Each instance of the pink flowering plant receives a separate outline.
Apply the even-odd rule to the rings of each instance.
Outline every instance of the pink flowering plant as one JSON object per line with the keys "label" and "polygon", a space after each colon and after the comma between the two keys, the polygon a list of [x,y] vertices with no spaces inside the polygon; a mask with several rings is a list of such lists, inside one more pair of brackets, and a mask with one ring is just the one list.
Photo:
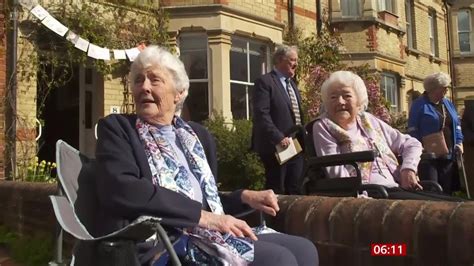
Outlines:
{"label": "pink flowering plant", "polygon": [[323,30],[317,35],[313,35],[303,38],[301,30],[297,28],[287,31],[285,39],[289,45],[294,45],[298,46],[298,66],[296,75],[301,89],[304,112],[306,121],[310,121],[315,118],[320,114],[321,100],[321,87],[324,81],[329,77],[330,73],[340,70],[349,70],[359,75],[365,82],[367,89],[369,101],[368,111],[384,121],[388,123],[393,122],[388,108],[389,104],[385,99],[379,87],[379,78],[377,74],[370,69],[369,65],[350,67],[342,62],[342,53],[344,49],[342,39],[334,29],[325,20]]}

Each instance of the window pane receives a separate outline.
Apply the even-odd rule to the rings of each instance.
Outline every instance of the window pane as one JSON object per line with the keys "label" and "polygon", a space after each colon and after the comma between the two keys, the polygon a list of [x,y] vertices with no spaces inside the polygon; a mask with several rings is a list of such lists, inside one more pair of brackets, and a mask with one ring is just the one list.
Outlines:
{"label": "window pane", "polygon": [[208,79],[207,62],[207,36],[203,35],[189,34],[180,36],[179,42],[180,46],[180,58],[183,62],[185,66],[187,72],[190,79]]}
{"label": "window pane", "polygon": [[186,105],[188,109],[191,121],[201,122],[205,120],[209,117],[208,90],[208,82],[191,82],[190,85],[189,94],[186,100]]}
{"label": "window pane", "polygon": [[267,46],[263,44],[259,43],[253,43],[251,42],[249,48],[250,46],[250,53],[249,57],[250,63],[250,78],[249,82],[252,82],[263,74],[266,73],[266,56]]}
{"label": "window pane", "polygon": [[405,3],[405,11],[406,21],[407,39],[408,45],[410,48],[414,48],[414,31],[415,27],[414,26],[414,22],[412,18],[412,9],[413,11],[412,4],[413,4],[412,0],[406,0]]}
{"label": "window pane", "polygon": [[231,86],[231,109],[232,115],[234,119],[247,119],[247,105],[246,86],[245,85],[232,83]]}
{"label": "window pane", "polygon": [[232,45],[230,55],[230,60],[231,80],[235,80],[247,82],[248,81],[247,58],[247,42],[233,37],[232,41]]}
{"label": "window pane", "polygon": [[393,76],[382,75],[381,84],[381,89],[385,98],[389,103],[390,101],[391,111],[397,111],[398,109],[398,90],[395,77]]}
{"label": "window pane", "polygon": [[458,12],[458,30],[461,31],[470,31],[470,15],[469,11],[465,10],[463,10]]}
{"label": "window pane", "polygon": [[379,11],[386,10],[385,0],[379,0],[378,3],[379,7]]}
{"label": "window pane", "polygon": [[470,34],[466,32],[467,33],[459,33],[459,41],[460,51],[465,52],[469,52],[471,48],[470,47]]}
{"label": "window pane", "polygon": [[342,16],[359,16],[359,0],[341,0],[341,8]]}

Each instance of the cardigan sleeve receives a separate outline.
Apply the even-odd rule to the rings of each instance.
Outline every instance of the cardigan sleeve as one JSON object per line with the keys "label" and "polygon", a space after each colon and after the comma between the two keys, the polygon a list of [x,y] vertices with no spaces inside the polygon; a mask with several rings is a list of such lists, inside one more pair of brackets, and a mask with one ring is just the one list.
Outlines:
{"label": "cardigan sleeve", "polygon": [[419,163],[423,148],[421,143],[415,138],[409,135],[401,133],[399,130],[395,129],[389,125],[374,116],[371,115],[371,120],[375,123],[379,124],[385,138],[392,152],[397,155],[401,155],[403,161],[400,170],[408,169],[413,170],[416,174],[417,168]]}
{"label": "cardigan sleeve", "polygon": [[100,120],[98,126],[98,138],[96,152],[96,157],[98,166],[97,189],[100,204],[110,213],[115,216],[131,220],[141,215],[148,215],[162,218],[164,224],[176,227],[196,226],[200,218],[201,204],[175,192],[152,184],[151,177],[143,173],[137,158],[137,149],[143,149],[132,126],[127,122],[119,121],[120,116],[109,116],[108,118]]}

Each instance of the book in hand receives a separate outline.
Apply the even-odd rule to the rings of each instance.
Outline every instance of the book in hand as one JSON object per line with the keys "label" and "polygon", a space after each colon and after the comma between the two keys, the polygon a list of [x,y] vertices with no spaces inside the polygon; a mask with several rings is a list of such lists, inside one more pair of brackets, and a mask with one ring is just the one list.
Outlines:
{"label": "book in hand", "polygon": [[301,146],[299,142],[296,138],[292,138],[292,141],[291,141],[289,146],[285,148],[278,144],[274,147],[276,147],[276,151],[275,155],[280,165],[284,164],[286,162],[301,152],[302,150]]}

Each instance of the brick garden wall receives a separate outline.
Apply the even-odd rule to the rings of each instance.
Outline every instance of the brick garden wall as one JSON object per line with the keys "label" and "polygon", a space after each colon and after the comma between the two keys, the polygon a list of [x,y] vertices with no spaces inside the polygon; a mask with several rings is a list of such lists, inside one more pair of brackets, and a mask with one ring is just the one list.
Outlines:
{"label": "brick garden wall", "polygon": [[[315,242],[320,253],[321,265],[415,265],[420,266],[427,265],[434,266],[438,265],[469,266],[474,265],[474,202],[463,203],[403,200],[382,200],[309,196],[305,197],[293,196],[280,196],[279,201],[281,210],[279,215],[269,223],[276,229],[292,234],[303,236]],[[370,243],[405,243],[407,247],[407,257],[370,257]]]}
{"label": "brick garden wall", "polygon": [[[307,196],[281,196],[279,199],[281,210],[276,218],[268,221],[271,226],[280,231],[306,237],[316,243],[320,254],[321,265],[433,265],[473,266],[474,260],[474,202],[464,203],[412,201],[377,200]],[[50,184],[28,183],[8,181],[1,181],[0,186],[0,225],[4,225],[26,235],[39,231],[55,235],[55,219],[48,195],[56,193],[56,186]],[[407,243],[407,257],[370,257],[370,243]]]}

